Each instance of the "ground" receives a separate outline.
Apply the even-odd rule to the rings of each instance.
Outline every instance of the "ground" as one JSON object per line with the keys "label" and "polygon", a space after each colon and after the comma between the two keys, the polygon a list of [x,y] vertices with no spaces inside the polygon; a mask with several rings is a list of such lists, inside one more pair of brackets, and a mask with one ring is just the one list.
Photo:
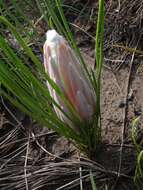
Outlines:
{"label": "ground", "polygon": [[[142,1],[134,0],[116,1],[106,0],[105,30],[104,57],[104,63],[102,77],[102,122],[103,130],[102,135],[103,146],[99,152],[92,161],[76,149],[72,143],[59,136],[54,132],[42,127],[16,108],[15,108],[1,97],[0,122],[0,189],[3,190],[37,190],[41,190],[80,189],[79,182],[79,178],[81,174],[84,180],[83,186],[85,190],[91,189],[90,182],[90,176],[89,172],[92,168],[93,173],[96,177],[96,182],[99,189],[134,190],[133,182],[133,178],[135,170],[136,155],[136,151],[131,138],[131,130],[132,122],[134,118],[141,115],[143,111],[143,82],[142,37],[142,15],[143,5]],[[91,0],[86,2],[78,0],[72,5],[82,8],[81,15],[66,13],[71,22],[78,27],[73,27],[73,31],[86,62],[90,66],[94,66],[94,36],[96,27],[97,3]],[[45,23],[40,22],[40,29],[43,25],[43,31],[46,32]],[[139,128],[142,129],[142,118],[140,121]],[[87,13],[87,20],[81,17]],[[65,1],[65,3],[70,4],[70,1]]]}

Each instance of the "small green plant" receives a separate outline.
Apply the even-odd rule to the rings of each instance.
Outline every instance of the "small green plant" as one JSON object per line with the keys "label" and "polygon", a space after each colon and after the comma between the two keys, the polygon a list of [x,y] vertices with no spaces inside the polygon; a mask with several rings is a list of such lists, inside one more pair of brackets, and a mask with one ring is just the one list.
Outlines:
{"label": "small green plant", "polygon": [[[95,111],[93,116],[92,122],[81,122],[81,115],[77,111],[79,107],[73,106],[73,102],[70,101],[57,83],[45,71],[43,65],[27,44],[23,36],[12,23],[7,18],[4,14],[0,18],[0,23],[4,25],[2,26],[11,32],[11,33],[17,41],[20,47],[20,51],[24,53],[20,57],[11,46],[8,41],[4,36],[3,31],[0,36],[0,54],[2,58],[0,61],[0,75],[1,95],[8,99],[13,104],[19,108],[24,112],[42,124],[64,136],[74,142],[76,146],[90,157],[92,157],[98,149],[101,142],[101,116],[100,105],[101,83],[101,76],[103,60],[103,46],[104,24],[104,0],[99,0],[99,8],[96,35],[96,46],[95,50],[96,62],[96,70],[92,69],[88,69],[76,44],[76,40],[71,33],[69,25],[65,17],[62,7],[62,2],[59,0],[52,1],[50,0],[36,1],[38,8],[48,23],[50,28],[55,28],[60,34],[64,36],[73,50],[87,78],[96,97],[96,100],[93,106]],[[50,89],[56,93],[56,94],[68,109],[68,113],[52,95],[48,90],[46,83],[50,86]],[[62,118],[58,116],[55,110],[59,110],[62,115],[74,124],[75,128],[70,126],[70,122],[66,122]],[[27,61],[28,59],[34,66],[35,70],[33,72]],[[14,22],[20,25],[19,20],[18,22],[14,16]],[[56,5],[56,9],[51,7]],[[87,105],[83,105],[85,110]],[[20,8],[19,15],[22,11]],[[56,15],[58,10],[58,16]],[[53,107],[56,108],[54,111]]]}
{"label": "small green plant", "polygon": [[132,138],[134,143],[136,147],[137,153],[136,169],[135,171],[134,182],[137,189],[137,190],[141,190],[143,187],[143,145],[138,143],[137,141],[138,131],[138,126],[140,117],[139,117],[135,119],[134,118],[132,125]]}

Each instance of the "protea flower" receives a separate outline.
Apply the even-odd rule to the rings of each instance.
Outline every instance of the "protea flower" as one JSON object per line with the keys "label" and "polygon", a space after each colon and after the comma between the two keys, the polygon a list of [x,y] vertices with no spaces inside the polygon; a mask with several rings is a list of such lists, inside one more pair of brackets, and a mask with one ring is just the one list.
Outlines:
{"label": "protea flower", "polygon": [[[92,87],[86,75],[85,74],[81,65],[73,50],[70,47],[65,39],[54,30],[49,30],[46,35],[47,37],[46,41],[44,45],[44,64],[45,70],[53,81],[58,85],[67,99],[71,104],[75,110],[81,120],[81,121],[89,123],[92,122],[93,116],[95,112],[96,106],[96,96]],[[60,97],[56,94],[55,90],[52,89],[50,85],[48,85],[49,90],[51,95],[54,99],[61,107],[64,111],[70,115],[70,112],[67,107],[63,102]],[[66,118],[64,114],[56,107],[54,107],[55,110],[59,118],[63,121],[67,123],[71,126],[74,126],[74,124]]]}

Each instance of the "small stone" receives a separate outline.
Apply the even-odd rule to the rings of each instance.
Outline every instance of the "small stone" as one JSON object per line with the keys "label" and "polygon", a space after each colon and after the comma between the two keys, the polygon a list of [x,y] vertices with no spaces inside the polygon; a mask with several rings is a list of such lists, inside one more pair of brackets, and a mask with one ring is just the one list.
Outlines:
{"label": "small stone", "polygon": [[131,89],[128,95],[128,101],[133,101],[134,97],[133,90]]}
{"label": "small stone", "polygon": [[125,101],[123,100],[121,100],[118,105],[119,108],[124,108],[125,106]]}

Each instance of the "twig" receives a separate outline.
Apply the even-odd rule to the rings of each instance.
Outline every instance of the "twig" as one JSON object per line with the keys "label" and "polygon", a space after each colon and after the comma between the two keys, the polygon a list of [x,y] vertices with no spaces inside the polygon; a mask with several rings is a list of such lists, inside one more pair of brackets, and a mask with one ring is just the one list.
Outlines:
{"label": "twig", "polygon": [[142,55],[143,55],[143,51],[141,50],[139,50],[135,48],[128,47],[121,45],[117,44],[113,44],[113,48],[114,47],[120,48],[132,53],[136,53]]}
{"label": "twig", "polygon": [[[14,156],[10,157],[10,159],[8,159],[4,164],[1,165],[0,168],[1,171],[6,166],[6,164],[19,155],[23,152],[24,152],[26,147],[25,146],[26,144],[23,145],[15,151],[12,154],[16,152],[18,152],[18,153],[15,154]],[[9,156],[10,156],[10,153]],[[20,150],[20,151],[19,150]],[[18,151],[19,151],[19,152]]]}
{"label": "twig", "polygon": [[[128,104],[128,98],[130,83],[131,76],[133,63],[134,58],[135,54],[135,51],[134,51],[132,55],[130,66],[129,72],[127,80],[126,88],[125,101],[125,107],[123,111],[123,125],[121,133],[121,142],[119,162],[118,175],[117,181],[118,181],[118,177],[119,178],[121,173],[122,159],[123,149],[124,143],[125,131],[127,122],[127,118]],[[135,49],[138,47],[136,45],[136,48]],[[139,43],[139,40],[138,41]],[[137,44],[138,46],[138,43]]]}
{"label": "twig", "polygon": [[125,99],[125,107],[123,111],[123,125],[121,133],[121,142],[120,153],[119,164],[118,173],[118,177],[120,176],[122,161],[122,156],[123,150],[124,140],[126,125],[127,113],[128,107],[128,103],[127,99],[128,99],[129,86],[130,78],[132,67],[133,60],[134,58],[134,54],[136,53],[133,53],[131,61],[131,64],[129,73],[127,81],[127,85]]}
{"label": "twig", "polygon": [[35,137],[34,133],[32,131],[32,136],[37,145],[38,146],[47,154],[53,158],[53,160],[57,158],[64,161],[66,160],[67,161],[71,161],[71,160],[63,158],[57,155],[53,154],[43,147]]}
{"label": "twig", "polygon": [[4,107],[12,117],[17,123],[19,127],[20,126],[23,127],[22,123],[21,123],[11,111],[6,105],[4,102],[3,98],[4,97],[0,96],[2,104]]}
{"label": "twig", "polygon": [[[13,144],[18,143],[25,141],[29,140],[28,139],[28,137],[24,137],[26,138],[19,139],[3,145],[0,144],[0,149],[7,147],[8,147]],[[52,135],[57,135],[57,133],[53,131],[49,131],[51,132],[43,133],[45,134],[42,133],[38,135],[35,135],[33,139],[33,137],[29,137],[30,142],[34,142],[35,140],[35,138],[44,137],[42,136],[50,135],[54,134]]]}
{"label": "twig", "polygon": [[[25,159],[24,170],[25,183],[26,185],[26,190],[29,190],[27,176],[27,163],[28,159],[29,147],[29,143],[30,145],[29,140],[28,138],[27,147]],[[29,136],[30,138],[30,134],[29,132]]]}

